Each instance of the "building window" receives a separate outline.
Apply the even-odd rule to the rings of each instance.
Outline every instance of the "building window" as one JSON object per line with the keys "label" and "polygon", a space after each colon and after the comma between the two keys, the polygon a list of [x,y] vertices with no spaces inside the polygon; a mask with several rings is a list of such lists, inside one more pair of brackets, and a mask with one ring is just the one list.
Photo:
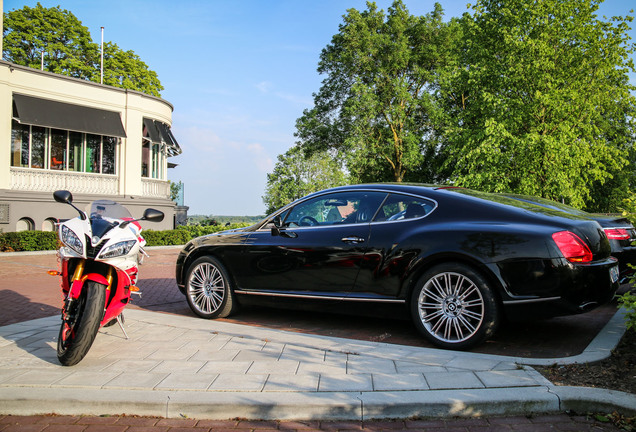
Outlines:
{"label": "building window", "polygon": [[158,179],[164,179],[164,166],[167,159],[166,144],[151,141],[151,136],[146,126],[144,124],[142,143],[142,177]]}
{"label": "building window", "polygon": [[109,174],[116,174],[116,163],[119,138],[35,126],[23,125],[14,120],[12,124],[11,143],[11,166],[54,170]]}
{"label": "building window", "polygon": [[17,232],[26,231],[30,231],[34,230],[35,225],[32,219],[28,218],[24,217],[26,218],[22,218],[17,222],[16,226],[16,230]]}
{"label": "building window", "polygon": [[55,227],[57,220],[53,218],[48,218],[43,221],[42,226],[42,231],[47,231],[52,232],[50,231],[55,231]]}
{"label": "building window", "polygon": [[51,129],[51,141],[50,164],[50,169],[55,170],[66,170],[66,159],[68,135],[67,131],[56,129]]}
{"label": "building window", "polygon": [[21,125],[15,119],[12,123],[11,144],[11,166],[28,167],[29,165],[29,152],[30,127],[27,125]]}
{"label": "building window", "polygon": [[83,134],[78,132],[69,132],[69,133],[68,171],[76,171],[80,172],[83,171]]}
{"label": "building window", "polygon": [[115,166],[117,143],[118,139],[114,137],[110,137],[104,136],[102,142],[102,174],[115,174]]}
{"label": "building window", "polygon": [[30,168],[36,168],[43,169],[46,158],[45,154],[46,152],[46,145],[47,137],[46,128],[37,126],[31,126],[31,159]]}

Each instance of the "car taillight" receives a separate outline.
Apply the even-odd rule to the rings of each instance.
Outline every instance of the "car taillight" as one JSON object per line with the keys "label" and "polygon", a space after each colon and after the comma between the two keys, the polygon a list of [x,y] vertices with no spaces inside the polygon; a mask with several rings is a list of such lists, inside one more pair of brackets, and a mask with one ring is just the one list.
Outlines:
{"label": "car taillight", "polygon": [[630,239],[630,235],[627,229],[615,228],[606,228],[604,230],[609,240],[628,240]]}
{"label": "car taillight", "polygon": [[569,231],[562,231],[552,234],[553,239],[565,258],[570,262],[581,263],[591,262],[594,259],[591,251],[585,242],[575,234]]}

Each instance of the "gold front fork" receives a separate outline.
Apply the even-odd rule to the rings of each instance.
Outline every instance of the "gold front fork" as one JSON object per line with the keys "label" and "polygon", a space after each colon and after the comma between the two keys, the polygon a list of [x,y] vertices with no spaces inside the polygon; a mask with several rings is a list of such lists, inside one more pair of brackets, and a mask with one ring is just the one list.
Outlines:
{"label": "gold front fork", "polygon": [[86,260],[83,259],[79,260],[74,272],[73,277],[71,281],[71,283],[74,281],[81,280],[83,273],[85,265],[85,261]]}

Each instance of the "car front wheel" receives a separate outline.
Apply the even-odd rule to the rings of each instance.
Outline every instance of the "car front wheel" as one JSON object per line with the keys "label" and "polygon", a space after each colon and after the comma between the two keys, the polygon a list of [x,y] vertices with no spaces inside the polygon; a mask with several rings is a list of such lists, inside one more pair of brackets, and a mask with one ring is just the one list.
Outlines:
{"label": "car front wheel", "polygon": [[227,317],[233,312],[236,306],[235,298],[234,300],[229,276],[223,265],[216,258],[205,256],[196,260],[190,267],[187,273],[186,284],[186,296],[188,304],[194,313],[206,319]]}
{"label": "car front wheel", "polygon": [[460,350],[472,348],[493,335],[500,321],[499,309],[492,288],[484,278],[470,267],[457,263],[448,263],[435,266],[424,273],[417,283],[411,297],[411,310],[413,321],[420,332],[435,345],[443,348]]}

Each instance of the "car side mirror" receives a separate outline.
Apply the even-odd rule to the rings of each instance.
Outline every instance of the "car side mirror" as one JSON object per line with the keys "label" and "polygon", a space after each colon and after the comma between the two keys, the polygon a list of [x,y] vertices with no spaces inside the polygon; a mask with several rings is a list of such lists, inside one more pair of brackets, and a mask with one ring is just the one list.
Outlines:
{"label": "car side mirror", "polygon": [[272,222],[273,226],[272,225],[271,232],[272,236],[277,236],[281,235],[281,233],[283,226],[282,218],[278,215],[273,218]]}
{"label": "car side mirror", "polygon": [[296,238],[297,234],[293,232],[289,232],[285,231],[286,225],[284,224],[279,214],[272,219],[273,226],[271,229],[271,236],[279,236],[289,238]]}

